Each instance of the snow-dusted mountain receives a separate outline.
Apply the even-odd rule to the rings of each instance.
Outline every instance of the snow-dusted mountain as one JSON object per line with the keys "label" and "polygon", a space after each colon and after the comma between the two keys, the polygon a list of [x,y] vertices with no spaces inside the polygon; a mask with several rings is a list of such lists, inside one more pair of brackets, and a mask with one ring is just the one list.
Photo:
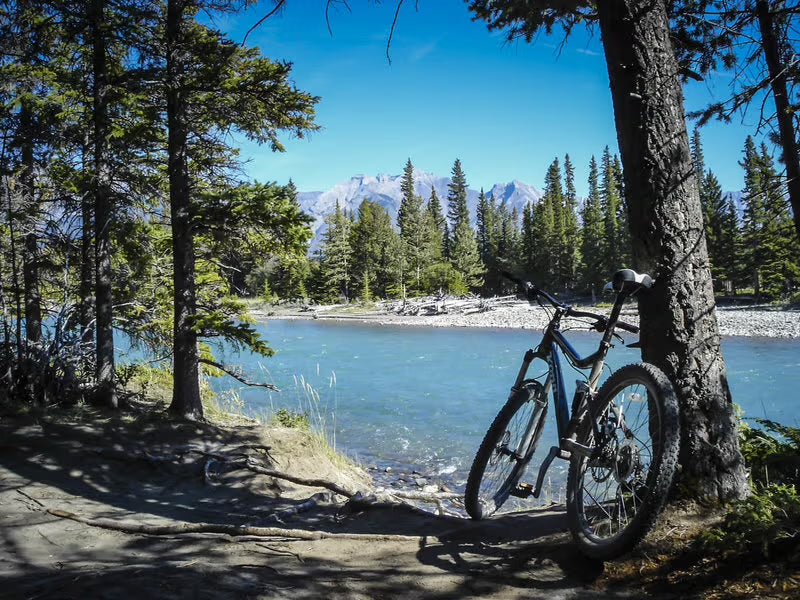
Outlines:
{"label": "snow-dusted mountain", "polygon": [[[324,230],[324,217],[334,211],[337,200],[341,208],[357,212],[358,207],[365,198],[374,201],[385,207],[394,220],[396,217],[402,196],[400,188],[402,176],[381,174],[375,177],[364,175],[357,175],[323,192],[302,192],[298,193],[300,208],[315,219],[312,225],[315,235],[312,248],[317,246],[320,235]],[[516,207],[521,212],[524,205],[530,201],[536,202],[542,197],[542,192],[528,184],[516,180],[509,183],[497,183],[486,194],[491,194],[499,203],[505,200],[509,211]],[[415,192],[427,202],[431,195],[431,190],[435,189],[440,201],[443,214],[447,212],[447,197],[450,178],[414,170]],[[468,207],[474,223],[479,192],[468,188]]]}

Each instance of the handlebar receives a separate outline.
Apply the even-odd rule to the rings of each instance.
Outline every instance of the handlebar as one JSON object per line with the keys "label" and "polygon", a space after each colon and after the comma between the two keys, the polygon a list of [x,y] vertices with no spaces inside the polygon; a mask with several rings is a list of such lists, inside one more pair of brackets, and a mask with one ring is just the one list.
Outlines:
{"label": "handlebar", "polygon": [[[593,329],[601,332],[605,331],[608,326],[609,318],[605,315],[584,311],[575,310],[570,306],[561,302],[554,298],[548,293],[536,287],[532,282],[521,279],[505,271],[501,271],[503,276],[519,286],[521,291],[524,293],[529,302],[543,298],[554,307],[563,310],[566,317],[589,318],[596,320]],[[638,326],[617,320],[614,326],[634,334],[638,334],[640,330]]]}

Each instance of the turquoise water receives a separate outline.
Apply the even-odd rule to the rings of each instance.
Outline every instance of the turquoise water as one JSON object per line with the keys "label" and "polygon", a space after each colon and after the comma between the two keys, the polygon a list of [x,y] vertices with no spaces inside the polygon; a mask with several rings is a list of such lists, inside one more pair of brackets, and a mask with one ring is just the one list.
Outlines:
{"label": "turquoise water", "polygon": [[[477,447],[513,383],[524,351],[537,343],[541,332],[503,329],[464,329],[393,327],[319,321],[272,321],[259,325],[261,334],[277,352],[269,359],[247,355],[224,355],[226,362],[242,365],[251,378],[276,384],[282,393],[268,392],[261,388],[247,388],[228,378],[213,381],[216,390],[236,389],[252,413],[271,412],[281,407],[311,412],[312,419],[321,418],[335,446],[368,465],[440,475],[457,486],[463,483]],[[800,387],[800,341],[757,338],[726,338],[722,344],[734,401],[742,407],[746,417],[766,417],[790,425],[800,425],[797,391]],[[615,368],[639,360],[639,351],[618,345],[609,355],[609,366]],[[595,350],[599,336],[577,331],[568,337],[583,355]],[[555,418],[550,418],[538,451],[543,456],[555,440]],[[564,362],[567,392],[571,396],[577,374]],[[557,460],[550,471],[557,484],[564,475],[566,464]],[[314,399],[302,388],[303,381],[315,389]]]}

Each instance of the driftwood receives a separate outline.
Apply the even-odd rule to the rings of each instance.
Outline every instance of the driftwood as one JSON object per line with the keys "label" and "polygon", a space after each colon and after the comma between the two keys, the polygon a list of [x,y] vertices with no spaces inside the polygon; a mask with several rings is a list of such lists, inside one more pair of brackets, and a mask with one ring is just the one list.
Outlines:
{"label": "driftwood", "polygon": [[402,315],[413,315],[466,314],[485,312],[504,306],[514,305],[519,302],[516,296],[508,296],[488,298],[481,298],[476,296],[458,297],[446,295],[439,295],[414,298],[410,298],[400,301],[387,302],[383,305],[387,311]]}

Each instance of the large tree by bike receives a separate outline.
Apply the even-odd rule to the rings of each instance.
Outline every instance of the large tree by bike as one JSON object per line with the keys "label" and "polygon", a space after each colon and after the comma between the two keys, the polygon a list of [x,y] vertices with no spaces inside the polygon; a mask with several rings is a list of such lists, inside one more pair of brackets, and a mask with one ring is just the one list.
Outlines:
{"label": "large tree by bike", "polygon": [[604,46],[622,160],[635,267],[650,272],[657,281],[650,293],[639,298],[644,359],[661,367],[674,382],[681,404],[683,446],[681,452],[683,482],[696,496],[726,500],[742,496],[747,488],[747,478],[738,444],[737,429],[720,346],[698,188],[692,165],[677,62],[671,41],[667,11],[663,0],[606,0],[597,3],[580,0],[567,1],[470,0],[470,9],[492,29],[505,29],[510,39],[522,37],[529,41],[540,29],[550,33],[556,25],[568,31],[580,22],[598,23]]}

